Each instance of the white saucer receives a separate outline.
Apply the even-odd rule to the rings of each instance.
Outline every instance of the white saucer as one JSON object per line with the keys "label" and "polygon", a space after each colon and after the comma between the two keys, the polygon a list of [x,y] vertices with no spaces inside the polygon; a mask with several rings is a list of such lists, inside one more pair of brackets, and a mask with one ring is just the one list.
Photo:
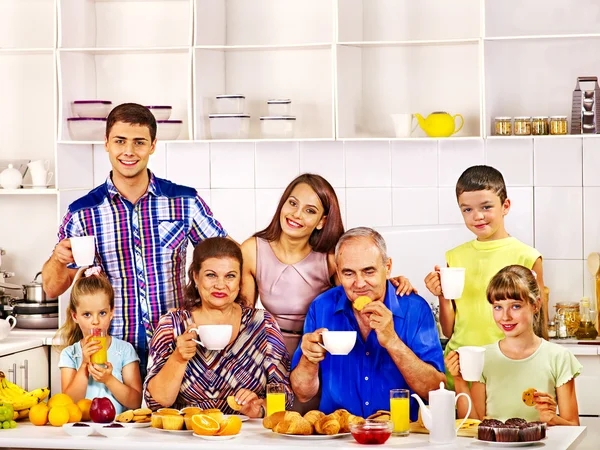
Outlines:
{"label": "white saucer", "polygon": [[41,185],[26,184],[22,184],[22,187],[25,188],[41,189],[45,189],[51,186],[51,184]]}

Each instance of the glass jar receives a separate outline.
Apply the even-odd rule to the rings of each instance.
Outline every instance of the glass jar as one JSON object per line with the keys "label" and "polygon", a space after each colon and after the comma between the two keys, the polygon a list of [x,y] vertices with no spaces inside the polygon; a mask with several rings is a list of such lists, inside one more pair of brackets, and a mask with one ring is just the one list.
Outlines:
{"label": "glass jar", "polygon": [[582,340],[594,340],[599,335],[594,325],[592,318],[592,313],[590,307],[590,301],[588,297],[582,297],[580,304],[580,323],[576,332],[575,335],[576,338]]}
{"label": "glass jar", "polygon": [[574,337],[577,330],[579,326],[580,320],[580,313],[579,311],[580,307],[579,303],[575,302],[563,302],[555,304],[556,312],[558,314],[562,314],[568,337]]}
{"label": "glass jar", "polygon": [[551,135],[566,135],[568,132],[568,127],[567,116],[551,116],[550,119],[549,131]]}
{"label": "glass jar", "polygon": [[569,336],[568,335],[567,329],[564,321],[564,317],[562,313],[557,312],[555,316],[556,338],[561,339],[565,339]]}
{"label": "glass jar", "polygon": [[533,135],[549,135],[549,122],[548,117],[542,116],[533,117],[531,130]]}
{"label": "glass jar", "polygon": [[512,135],[512,117],[495,117],[494,121],[494,125],[495,135],[500,136],[508,136]]}
{"label": "glass jar", "polygon": [[548,337],[551,339],[557,338],[556,325],[554,321],[550,321],[548,324]]}
{"label": "glass jar", "polygon": [[514,135],[521,136],[527,135],[531,135],[531,117],[522,116],[520,117],[514,117]]}

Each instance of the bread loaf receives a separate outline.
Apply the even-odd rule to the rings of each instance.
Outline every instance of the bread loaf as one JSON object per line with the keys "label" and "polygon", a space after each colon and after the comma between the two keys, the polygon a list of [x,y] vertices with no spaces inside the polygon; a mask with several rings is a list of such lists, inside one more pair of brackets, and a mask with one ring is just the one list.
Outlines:
{"label": "bread loaf", "polygon": [[319,434],[326,435],[330,435],[337,434],[340,430],[340,424],[338,420],[336,415],[332,414],[327,415],[316,421],[315,426],[315,431]]}

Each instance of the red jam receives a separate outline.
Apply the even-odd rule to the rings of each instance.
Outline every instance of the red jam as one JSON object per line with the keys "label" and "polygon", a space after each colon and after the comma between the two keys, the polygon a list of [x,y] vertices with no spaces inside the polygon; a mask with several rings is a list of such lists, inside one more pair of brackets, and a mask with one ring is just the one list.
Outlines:
{"label": "red jam", "polygon": [[84,423],[83,423],[78,422],[73,424],[73,427],[89,427],[89,425]]}
{"label": "red jam", "polygon": [[112,424],[104,426],[103,428],[123,428],[123,425],[115,423],[112,423]]}
{"label": "red jam", "polygon": [[355,430],[351,432],[356,441],[361,444],[382,444],[386,442],[389,438],[391,436],[392,432],[386,429],[373,429],[363,428],[365,429]]}

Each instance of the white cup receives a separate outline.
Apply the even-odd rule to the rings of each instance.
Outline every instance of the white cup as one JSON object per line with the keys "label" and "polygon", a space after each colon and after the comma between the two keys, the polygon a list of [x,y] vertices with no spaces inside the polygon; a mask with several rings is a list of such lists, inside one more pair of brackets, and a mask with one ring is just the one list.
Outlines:
{"label": "white cup", "polygon": [[71,237],[70,240],[73,257],[77,266],[80,267],[90,266],[94,264],[95,254],[95,236],[82,236],[80,237]]}
{"label": "white cup", "polygon": [[44,169],[39,171],[31,171],[32,185],[36,187],[47,187],[50,183],[53,176],[53,172],[49,172]]}
{"label": "white cup", "polygon": [[413,114],[407,113],[402,114],[391,114],[393,120],[396,137],[400,138],[405,137],[410,137],[411,133],[418,127],[418,122],[413,123],[414,119]]}
{"label": "white cup", "polygon": [[356,341],[356,331],[323,331],[321,334],[323,338],[323,345],[319,344],[328,351],[331,355],[348,355],[352,350]]}
{"label": "white cup", "polygon": [[464,346],[457,349],[459,356],[460,370],[462,378],[466,381],[476,382],[480,381],[484,364],[485,347],[469,346]]}
{"label": "white cup", "polygon": [[464,287],[465,275],[465,268],[446,267],[440,269],[441,284],[443,296],[447,299],[453,299],[451,300],[459,299],[462,295]]}
{"label": "white cup", "polygon": [[188,332],[194,331],[198,334],[200,341],[194,339],[194,341],[209,350],[222,350],[227,346],[231,338],[232,332],[232,325],[201,325],[194,328],[190,328]]}
{"label": "white cup", "polygon": [[29,168],[31,171],[44,170],[48,171],[49,169],[49,161],[47,160],[36,160],[32,161],[27,164]]}

